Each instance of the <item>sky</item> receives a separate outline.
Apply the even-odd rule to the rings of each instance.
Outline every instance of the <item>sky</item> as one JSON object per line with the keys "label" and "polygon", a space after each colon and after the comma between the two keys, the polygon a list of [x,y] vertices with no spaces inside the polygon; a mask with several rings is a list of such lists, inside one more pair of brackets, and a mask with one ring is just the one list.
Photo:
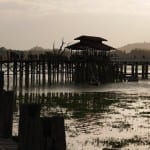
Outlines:
{"label": "sky", "polygon": [[3,47],[14,49],[26,50],[31,48],[35,46],[41,46],[45,48],[52,48],[55,42],[55,47],[59,47],[61,43],[62,39],[68,44],[73,43],[75,37],[82,35],[99,36],[108,39],[107,44],[117,48],[126,44],[137,42],[150,42],[150,0],[0,0],[0,47],[5,46]]}

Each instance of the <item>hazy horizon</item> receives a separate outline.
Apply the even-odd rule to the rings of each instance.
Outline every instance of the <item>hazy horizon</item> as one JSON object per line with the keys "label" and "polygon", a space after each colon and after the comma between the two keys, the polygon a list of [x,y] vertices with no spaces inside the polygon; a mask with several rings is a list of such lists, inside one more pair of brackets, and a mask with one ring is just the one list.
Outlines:
{"label": "hazy horizon", "polygon": [[73,42],[73,39],[78,36],[83,35],[99,36],[108,39],[107,43],[115,47],[119,47],[128,44],[136,42],[150,42],[150,32],[149,28],[150,24],[150,1],[146,0],[112,0],[95,0],[94,2],[91,0],[75,0],[77,1],[69,0],[5,0],[0,0],[0,14],[1,18],[0,31],[0,47],[3,46],[7,48],[18,49],[24,50],[25,49],[29,49],[35,46],[41,46],[45,48],[52,48],[54,40],[57,48],[60,44],[62,39],[68,43]]}

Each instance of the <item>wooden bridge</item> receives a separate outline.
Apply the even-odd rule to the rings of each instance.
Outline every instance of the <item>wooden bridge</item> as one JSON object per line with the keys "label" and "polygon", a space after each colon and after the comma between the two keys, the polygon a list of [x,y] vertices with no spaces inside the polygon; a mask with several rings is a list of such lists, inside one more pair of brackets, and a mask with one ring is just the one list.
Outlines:
{"label": "wooden bridge", "polygon": [[74,40],[79,40],[81,41],[66,47],[70,52],[70,57],[47,53],[41,57],[31,57],[25,60],[23,57],[11,58],[7,60],[0,61],[0,71],[3,71],[5,75],[5,80],[8,88],[12,81],[15,88],[18,84],[21,88],[23,86],[27,87],[32,86],[59,84],[74,83],[90,83],[94,82],[99,83],[114,82],[120,82],[132,79],[136,80],[140,79],[148,79],[149,72],[150,60],[144,58],[140,59],[134,58],[135,59],[119,58],[111,58],[110,53],[114,48],[103,43],[103,41],[107,41],[106,39],[98,37],[84,36],[79,37]]}
{"label": "wooden bridge", "polygon": [[101,82],[104,81],[104,83],[108,81],[112,82],[125,81],[130,77],[132,77],[144,79],[148,79],[150,72],[149,73],[150,60],[118,60],[114,60],[107,62],[95,61],[89,62],[81,60],[83,62],[67,60],[63,61],[51,61],[43,60],[24,61],[20,60],[22,61],[0,61],[0,71],[3,71],[5,76],[5,80],[7,84],[8,87],[11,81],[13,81],[14,85],[26,86],[27,87],[37,85],[35,84],[41,85],[45,85],[60,84],[60,83],[64,84],[68,83],[77,82],[77,83],[82,81],[85,82],[87,81],[89,83],[90,79],[88,79],[89,75],[92,78]]}

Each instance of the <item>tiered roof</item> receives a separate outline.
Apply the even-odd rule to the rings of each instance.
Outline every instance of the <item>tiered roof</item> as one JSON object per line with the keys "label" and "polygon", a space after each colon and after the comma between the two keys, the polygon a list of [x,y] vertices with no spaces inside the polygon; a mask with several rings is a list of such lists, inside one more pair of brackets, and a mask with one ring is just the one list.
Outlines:
{"label": "tiered roof", "polygon": [[116,49],[112,47],[101,42],[106,41],[107,41],[106,39],[99,37],[89,36],[83,35],[81,36],[80,36],[74,39],[75,40],[79,40],[81,41],[74,44],[67,46],[66,48],[73,50],[96,50],[109,51],[114,49]]}

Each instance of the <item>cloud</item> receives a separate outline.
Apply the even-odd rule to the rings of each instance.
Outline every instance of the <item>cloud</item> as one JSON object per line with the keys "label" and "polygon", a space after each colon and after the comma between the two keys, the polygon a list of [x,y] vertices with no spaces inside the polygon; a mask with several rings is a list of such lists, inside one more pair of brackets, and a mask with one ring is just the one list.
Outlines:
{"label": "cloud", "polygon": [[111,13],[119,14],[138,15],[145,15],[150,14],[150,1],[148,0],[75,0],[77,1],[71,0],[30,0],[26,0],[31,3],[30,4],[38,6],[40,12],[45,13],[45,14],[62,12],[67,13],[104,13],[113,14]]}
{"label": "cloud", "polygon": [[20,2],[16,0],[12,0],[11,2],[7,0],[6,1],[0,0],[0,15],[1,17],[4,16],[6,17],[10,15],[10,16],[15,15],[20,15],[24,14],[30,10],[30,8],[26,5],[23,4],[25,3],[20,3]]}
{"label": "cloud", "polygon": [[31,0],[32,1],[25,0],[27,1],[23,0],[0,0],[0,16],[18,16],[16,15],[21,16],[39,16],[40,14],[42,15],[41,9],[44,9],[43,5],[47,5],[44,3],[45,4],[41,3],[38,3]]}
{"label": "cloud", "polygon": [[47,15],[55,13],[90,13],[103,14],[101,13],[108,14],[117,14],[136,15],[150,15],[150,1],[148,0],[75,0],[77,1],[71,0],[0,0],[0,14],[4,13],[8,14],[13,13],[18,14],[22,14],[23,13],[27,15],[38,15],[36,16],[43,15]]}

